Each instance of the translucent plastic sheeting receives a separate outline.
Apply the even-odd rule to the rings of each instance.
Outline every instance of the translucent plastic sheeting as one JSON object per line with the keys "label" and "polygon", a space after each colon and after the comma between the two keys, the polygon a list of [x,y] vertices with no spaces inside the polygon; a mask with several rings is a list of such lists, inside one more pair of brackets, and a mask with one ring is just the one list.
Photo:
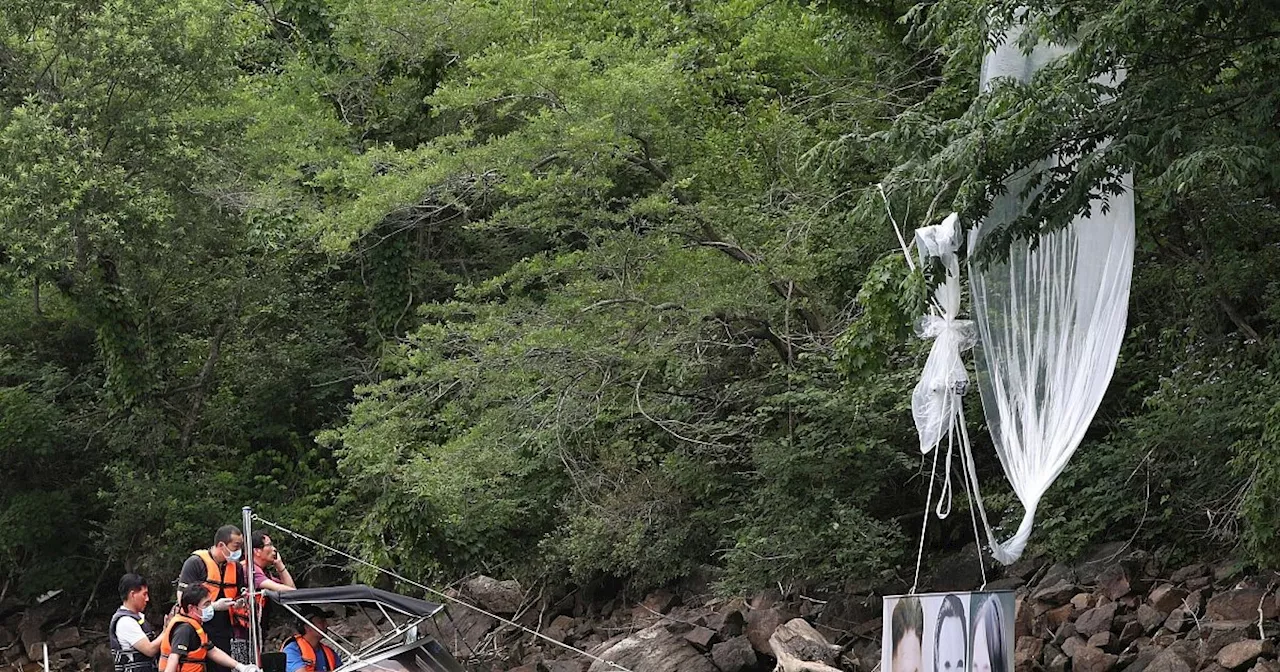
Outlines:
{"label": "translucent plastic sheeting", "polygon": [[[1014,241],[1005,261],[982,266],[973,260],[986,235],[1011,223],[1026,210],[1022,193],[1034,173],[1058,164],[1056,155],[1010,180],[1004,194],[994,200],[989,215],[970,232],[970,277],[973,313],[979,331],[975,352],[977,378],[987,422],[1003,469],[1024,509],[1024,516],[1013,538],[998,543],[989,524],[985,526],[994,558],[1007,565],[1019,558],[1029,539],[1040,499],[1065,466],[1085,435],[1112,377],[1125,328],[1134,250],[1134,202],[1129,174],[1123,178],[1124,193],[1094,200],[1089,215],[1078,218],[1061,230],[1039,236],[1035,242]],[[981,79],[984,90],[998,77],[1027,82],[1036,69],[1069,50],[1056,46],[1038,46],[1027,55],[1017,44],[1018,34],[1010,34],[984,60]]]}

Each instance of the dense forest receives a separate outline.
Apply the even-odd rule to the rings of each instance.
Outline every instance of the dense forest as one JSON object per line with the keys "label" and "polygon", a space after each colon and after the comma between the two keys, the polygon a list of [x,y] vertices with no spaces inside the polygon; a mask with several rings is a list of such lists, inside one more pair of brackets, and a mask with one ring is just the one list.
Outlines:
{"label": "dense forest", "polygon": [[[786,583],[827,584],[910,572],[928,481],[908,403],[929,344],[911,335],[929,281],[907,269],[893,229],[934,223],[953,210],[974,223],[1010,173],[1055,152],[1076,158],[1060,170],[1014,235],[1031,236],[1064,223],[1125,170],[1135,173],[1139,234],[1128,330],[1113,383],[1082,447],[1043,505],[1031,550],[1066,557],[1098,539],[1130,539],[1172,557],[1206,552],[1265,563],[1280,560],[1280,346],[1280,5],[1242,0],[924,0],[56,0],[0,0],[0,595],[30,596],[57,587],[83,596],[125,568],[171,580],[184,556],[250,503],[264,515],[418,578],[446,582],[473,571],[552,582],[622,581],[643,589],[711,565],[725,592]],[[979,63],[990,37],[1025,16],[1033,37],[1073,42],[1077,50],[1026,85],[977,90]],[[1008,531],[1022,516],[978,421],[973,428],[989,509]],[[930,528],[929,549],[954,549],[972,540],[967,513]],[[344,563],[287,540],[281,550],[306,577]],[[1127,75],[1118,87],[1097,84],[1118,67]],[[968,416],[982,418],[976,392]]]}

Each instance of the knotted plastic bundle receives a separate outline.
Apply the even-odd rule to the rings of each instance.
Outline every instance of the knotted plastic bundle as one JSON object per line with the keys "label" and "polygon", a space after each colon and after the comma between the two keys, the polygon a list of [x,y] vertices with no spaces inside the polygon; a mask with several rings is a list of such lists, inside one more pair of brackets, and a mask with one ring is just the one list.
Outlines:
{"label": "knotted plastic bundle", "polygon": [[921,452],[927,454],[939,443],[946,432],[954,425],[956,416],[960,409],[961,397],[968,388],[969,378],[960,354],[974,345],[976,331],[972,321],[958,319],[961,300],[961,289],[957,253],[962,239],[957,215],[953,213],[940,224],[915,230],[915,240],[922,267],[927,267],[931,259],[938,258],[946,275],[933,291],[930,302],[930,312],[917,323],[916,334],[921,338],[934,340],[920,380],[915,387],[912,396],[912,411],[920,441]]}

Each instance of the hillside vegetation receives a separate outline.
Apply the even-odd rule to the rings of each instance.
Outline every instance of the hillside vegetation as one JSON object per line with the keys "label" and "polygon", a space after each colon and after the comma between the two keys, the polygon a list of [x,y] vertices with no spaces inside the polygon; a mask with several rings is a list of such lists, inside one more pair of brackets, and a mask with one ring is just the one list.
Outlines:
{"label": "hillside vegetation", "polygon": [[[1280,8],[1263,2],[1047,0],[1039,3],[743,0],[0,0],[0,585],[21,596],[60,587],[81,594],[125,568],[171,579],[184,556],[251,503],[265,516],[416,577],[444,582],[471,571],[576,584],[607,578],[650,588],[712,564],[725,591],[796,582],[827,584],[911,572],[927,483],[908,403],[928,345],[910,335],[927,283],[906,269],[888,214],[909,229],[957,212],[973,223],[1009,173],[1054,152],[1081,158],[1057,177],[1017,235],[1060,225],[1123,169],[1135,172],[1139,238],[1128,332],[1112,387],[1081,449],[1042,507],[1033,547],[1065,558],[1095,540],[1131,538],[1171,556],[1235,552],[1260,563],[1280,561],[1280,348]],[[1021,3],[1035,7],[1033,34],[1078,42],[1076,53],[1026,86],[977,95],[978,64],[989,34],[1013,22]],[[1021,515],[978,420],[972,421],[981,472],[994,517],[1015,526]],[[930,549],[956,548],[972,539],[961,500],[958,515],[931,529]],[[342,561],[287,542],[285,556],[308,577]],[[1092,83],[1120,66],[1128,77],[1116,91]],[[968,418],[982,418],[977,394],[968,395]]]}

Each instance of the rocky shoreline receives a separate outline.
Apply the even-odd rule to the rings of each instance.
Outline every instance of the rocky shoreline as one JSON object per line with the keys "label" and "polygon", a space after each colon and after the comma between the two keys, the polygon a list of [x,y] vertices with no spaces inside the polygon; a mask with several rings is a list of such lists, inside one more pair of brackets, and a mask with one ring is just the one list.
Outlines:
{"label": "rocky shoreline", "polygon": [[[1015,590],[1015,672],[1278,672],[1276,637],[1280,634],[1280,573],[1248,572],[1232,561],[1167,568],[1147,553],[1112,544],[1098,549],[1085,561],[1071,565],[1028,559],[998,573],[991,567],[987,589]],[[763,593],[747,598],[713,598],[694,591],[659,590],[632,604],[616,599],[599,603],[568,600],[531,607],[519,598],[519,585],[480,577],[464,585],[459,594],[559,641],[636,672],[754,672],[758,670],[877,672],[880,660],[881,596],[906,591],[901,582],[859,586],[838,594]],[[460,613],[439,628],[438,637],[464,657],[469,649],[495,654],[481,669],[516,672],[605,672],[610,666],[559,648],[486,617]],[[940,573],[922,587],[920,592],[974,590],[981,586],[975,559],[970,570]]]}
{"label": "rocky shoreline", "polygon": [[[635,672],[877,672],[880,658],[881,596],[907,590],[898,580],[851,585],[838,592],[768,591],[749,597],[713,597],[703,581],[656,591],[638,600],[573,591],[558,595],[532,594],[517,583],[478,576],[460,584],[454,595],[503,618],[540,632],[540,638],[491,617],[456,605],[435,622],[433,634],[472,669],[496,672],[606,672],[612,663]],[[1280,672],[1275,639],[1280,635],[1280,572],[1246,571],[1231,561],[1168,568],[1145,552],[1111,544],[1094,552],[1088,560],[1070,565],[1030,559],[990,575],[987,588],[1015,590],[1015,672]],[[35,672],[47,643],[54,671],[111,670],[104,625],[89,619],[76,626],[76,610],[62,598],[36,605],[0,604],[0,670]],[[974,555],[957,554],[954,571],[940,572],[924,582],[920,592],[974,590],[981,584]],[[343,635],[356,640],[371,635],[373,624],[354,611],[333,625]],[[285,624],[276,624],[267,642],[278,642],[285,634]],[[590,653],[597,661],[548,640]]]}

